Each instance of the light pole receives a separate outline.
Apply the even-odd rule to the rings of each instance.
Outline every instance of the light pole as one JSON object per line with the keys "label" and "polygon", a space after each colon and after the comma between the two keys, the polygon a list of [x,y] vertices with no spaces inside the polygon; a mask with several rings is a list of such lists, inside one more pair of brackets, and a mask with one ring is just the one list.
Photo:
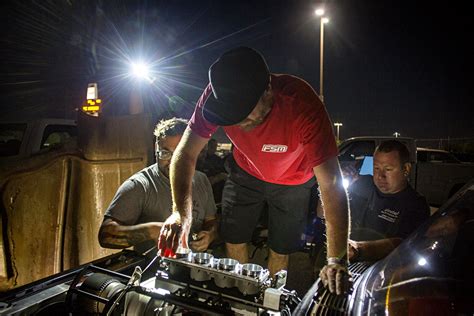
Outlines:
{"label": "light pole", "polygon": [[393,135],[394,136],[397,138],[401,136],[402,135],[398,132],[394,132]]}
{"label": "light pole", "polygon": [[329,19],[325,16],[324,17],[325,12],[324,9],[317,9],[314,13],[318,16],[320,16],[320,90],[319,92],[321,100],[324,101],[323,85],[323,81],[324,55],[324,24],[328,23]]}
{"label": "light pole", "polygon": [[340,137],[339,131],[341,126],[343,126],[343,124],[339,122],[335,122],[334,125],[335,127],[336,125],[336,140],[338,144],[340,140],[340,138],[339,135]]}

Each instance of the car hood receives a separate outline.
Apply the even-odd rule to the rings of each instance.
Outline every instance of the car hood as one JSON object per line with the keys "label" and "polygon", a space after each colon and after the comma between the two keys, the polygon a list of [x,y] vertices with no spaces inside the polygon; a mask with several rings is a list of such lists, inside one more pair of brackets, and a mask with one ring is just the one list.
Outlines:
{"label": "car hood", "polygon": [[446,314],[471,314],[474,310],[474,305],[471,301],[474,294],[474,182],[471,182],[445,204],[386,258],[376,263],[363,273],[355,285],[355,290],[350,305],[350,314],[355,315],[423,315]]}

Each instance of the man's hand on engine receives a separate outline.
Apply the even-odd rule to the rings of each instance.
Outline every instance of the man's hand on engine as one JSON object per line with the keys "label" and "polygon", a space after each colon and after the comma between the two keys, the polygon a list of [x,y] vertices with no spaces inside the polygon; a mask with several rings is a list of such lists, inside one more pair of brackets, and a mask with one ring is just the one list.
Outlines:
{"label": "man's hand on engine", "polygon": [[338,294],[338,295],[347,293],[351,285],[350,275],[347,269],[347,265],[339,260],[330,260],[336,258],[328,258],[328,264],[323,267],[320,272],[319,276],[324,286],[328,287],[330,292]]}
{"label": "man's hand on engine", "polygon": [[211,232],[207,231],[200,231],[196,236],[196,240],[194,240],[189,243],[192,250],[196,252],[202,252],[208,249],[209,246],[213,239],[212,234]]}
{"label": "man's hand on engine", "polygon": [[179,245],[180,246],[186,249],[188,248],[187,236],[188,236],[190,229],[191,219],[181,217],[178,212],[173,212],[165,221],[161,230],[159,239],[158,240],[158,249],[161,250],[161,255],[168,257],[174,257]]}

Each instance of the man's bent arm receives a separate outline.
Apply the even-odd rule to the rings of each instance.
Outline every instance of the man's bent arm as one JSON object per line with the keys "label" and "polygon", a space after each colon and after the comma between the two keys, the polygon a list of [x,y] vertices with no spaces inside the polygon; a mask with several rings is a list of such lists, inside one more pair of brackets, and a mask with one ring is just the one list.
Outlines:
{"label": "man's bent arm", "polygon": [[359,254],[356,259],[358,261],[376,261],[385,257],[391,252],[402,242],[402,238],[385,238],[387,239],[382,239],[370,241],[358,241],[354,242],[357,250]]}
{"label": "man's bent arm", "polygon": [[203,224],[202,229],[203,231],[207,231],[210,233],[211,239],[210,241],[212,242],[213,241],[217,238],[218,234],[218,228],[219,222],[216,216],[212,216],[205,219]]}
{"label": "man's bent arm", "polygon": [[346,192],[342,184],[342,178],[338,160],[334,157],[326,161],[322,164],[313,168],[316,177],[319,185],[326,223],[327,245],[327,256],[341,258],[345,256],[347,249],[349,222],[348,202]]}
{"label": "man's bent arm", "polygon": [[178,211],[182,219],[186,218],[189,224],[191,223],[192,215],[192,180],[195,170],[196,163],[198,155],[207,143],[208,139],[201,137],[195,133],[188,127],[185,131],[178,146],[174,152],[170,167],[170,178],[173,202],[173,211]]}
{"label": "man's bent arm", "polygon": [[197,239],[190,242],[190,248],[194,251],[201,252],[206,251],[213,242],[213,241],[217,239],[218,233],[218,219],[214,216],[205,219],[202,226],[202,230],[196,234]]}
{"label": "man's bent arm", "polygon": [[162,222],[152,222],[134,225],[122,225],[116,221],[110,218],[103,221],[99,231],[99,242],[102,247],[106,248],[121,249],[130,247],[145,241],[152,240],[156,241],[159,236],[161,228],[163,224]]}

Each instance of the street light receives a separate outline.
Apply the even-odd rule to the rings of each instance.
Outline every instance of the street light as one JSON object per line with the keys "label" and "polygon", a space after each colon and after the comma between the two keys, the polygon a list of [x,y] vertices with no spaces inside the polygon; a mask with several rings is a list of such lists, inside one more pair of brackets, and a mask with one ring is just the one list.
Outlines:
{"label": "street light", "polygon": [[137,61],[139,62],[132,62],[130,65],[130,74],[134,77],[138,79],[143,79],[147,80],[151,85],[156,79],[156,77],[152,76],[151,72],[150,67],[149,65],[141,61]]}
{"label": "street light", "polygon": [[315,14],[320,17],[320,90],[319,92],[321,100],[324,101],[323,86],[323,68],[324,62],[323,64],[324,54],[324,24],[328,23],[329,19],[325,16],[324,17],[325,12],[324,9],[315,9]]}
{"label": "street light", "polygon": [[339,134],[340,136],[339,131],[340,127],[344,125],[343,124],[339,122],[335,122],[334,125],[335,127],[336,125],[336,140],[338,144],[340,140]]}
{"label": "street light", "polygon": [[157,78],[155,77],[150,64],[148,64],[142,61],[136,61],[134,62],[130,62],[129,67],[129,75],[136,79],[138,82],[131,91],[129,99],[129,114],[136,114],[144,112],[144,107],[141,88],[139,82],[144,81],[148,82],[149,84],[153,84]]}
{"label": "street light", "polygon": [[397,138],[401,136],[402,135],[398,132],[394,132],[393,135],[394,136]]}

